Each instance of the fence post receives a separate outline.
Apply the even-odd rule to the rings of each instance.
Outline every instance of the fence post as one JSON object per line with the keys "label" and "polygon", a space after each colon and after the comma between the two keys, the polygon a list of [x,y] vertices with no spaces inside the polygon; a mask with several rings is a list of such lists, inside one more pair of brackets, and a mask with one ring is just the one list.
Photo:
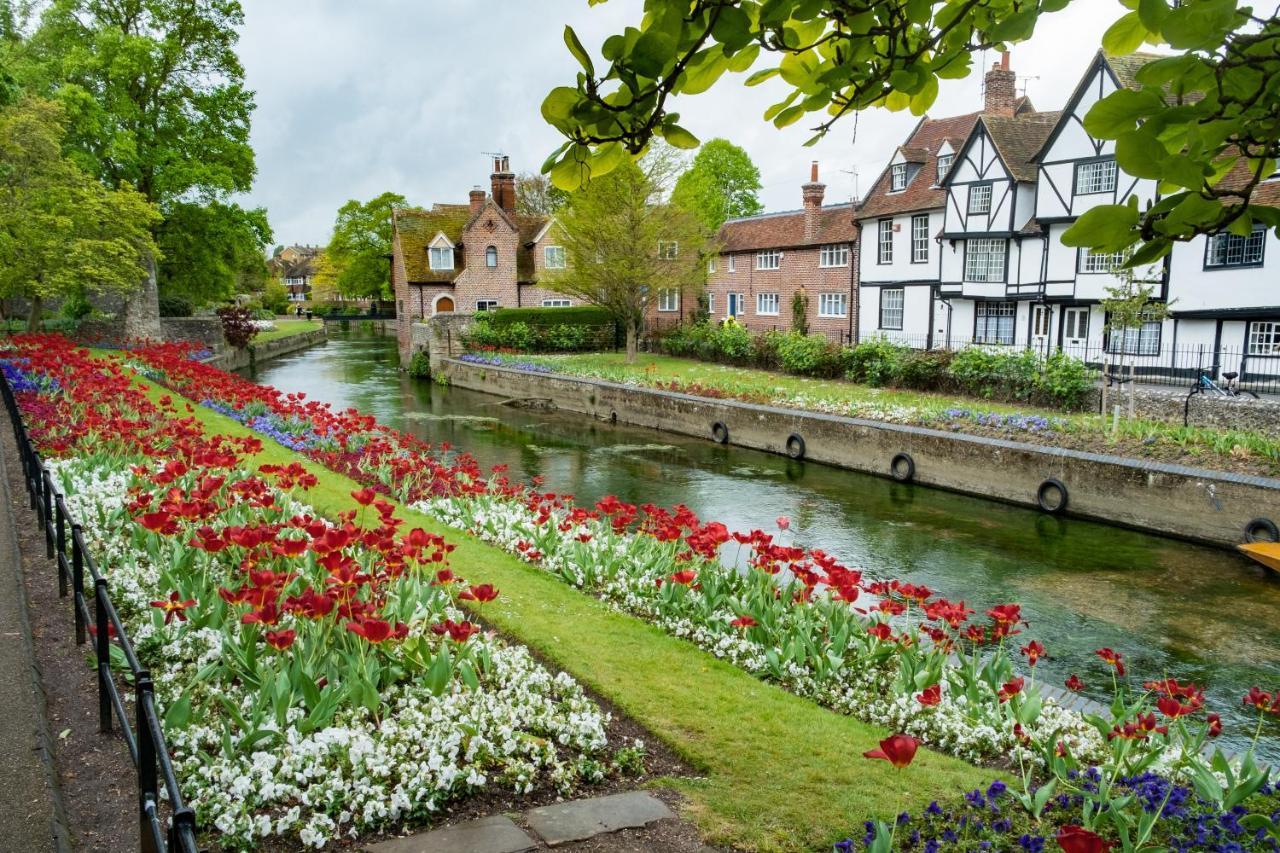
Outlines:
{"label": "fence post", "polygon": [[100,732],[109,733],[112,729],[112,711],[108,685],[112,676],[110,670],[110,634],[111,624],[106,611],[107,585],[106,578],[97,578],[95,582],[95,596],[96,648],[98,677]]}
{"label": "fence post", "polygon": [[151,830],[151,821],[149,812],[158,806],[158,783],[156,746],[148,718],[148,711],[154,709],[153,684],[148,670],[138,670],[135,676],[136,731],[137,737],[138,759],[137,769],[140,845],[141,853],[158,853]]}
{"label": "fence post", "polygon": [[42,521],[46,542],[46,558],[53,558],[55,539],[51,524],[53,516],[53,495],[54,489],[51,475],[42,465],[41,470],[43,512]]}
{"label": "fence post", "polygon": [[68,578],[64,568],[66,556],[66,517],[64,513],[64,502],[60,500],[55,500],[56,528],[56,546],[58,555],[57,567],[59,582],[59,596],[64,599],[68,594]]}
{"label": "fence post", "polygon": [[74,594],[73,599],[73,607],[77,645],[84,645],[86,641],[86,628],[84,614],[80,605],[84,602],[84,569],[83,538],[82,529],[80,523],[72,522],[72,560],[73,574],[72,581]]}
{"label": "fence post", "polygon": [[27,486],[30,498],[31,508],[37,512],[39,522],[43,524],[44,520],[41,514],[42,506],[39,493],[40,487],[39,473],[40,467],[39,459],[30,442],[24,435],[22,444],[25,448],[25,453],[29,459],[27,479]]}

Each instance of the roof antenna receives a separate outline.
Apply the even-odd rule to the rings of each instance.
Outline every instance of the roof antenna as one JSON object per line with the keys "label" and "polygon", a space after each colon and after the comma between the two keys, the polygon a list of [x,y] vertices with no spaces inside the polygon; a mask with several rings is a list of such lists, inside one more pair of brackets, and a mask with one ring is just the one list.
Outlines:
{"label": "roof antenna", "polygon": [[1041,79],[1036,75],[1025,75],[1017,78],[1022,81],[1021,85],[1022,91],[1021,95],[1025,98],[1028,94],[1028,89],[1029,81]]}
{"label": "roof antenna", "polygon": [[856,166],[850,169],[845,169],[839,170],[841,173],[851,175],[853,179],[853,194],[850,200],[853,204],[857,204],[859,197],[859,172]]}
{"label": "roof antenna", "polygon": [[482,154],[490,158],[494,172],[507,171],[508,156],[502,151],[481,151]]}

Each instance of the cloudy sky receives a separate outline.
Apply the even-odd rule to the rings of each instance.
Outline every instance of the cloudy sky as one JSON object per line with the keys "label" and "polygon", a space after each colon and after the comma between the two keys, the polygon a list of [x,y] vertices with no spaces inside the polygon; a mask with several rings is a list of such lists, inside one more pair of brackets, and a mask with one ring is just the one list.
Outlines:
{"label": "cloudy sky", "polygon": [[[278,243],[326,243],[337,207],[350,198],[367,199],[389,189],[405,195],[411,203],[464,202],[472,185],[487,185],[490,166],[484,152],[505,151],[516,171],[535,170],[561,140],[538,113],[543,96],[555,85],[572,84],[577,66],[562,44],[563,25],[571,24],[596,56],[603,39],[640,19],[642,0],[615,0],[593,7],[580,0],[245,0],[246,22],[239,48],[257,104],[252,133],[259,173],[248,203],[267,207]],[[784,89],[777,81],[749,90],[731,75],[708,93],[676,100],[682,124],[703,139],[721,135],[744,147],[762,171],[762,200],[769,210],[797,208],[810,159],[819,159],[829,204],[867,189],[917,119],[877,109],[844,121],[816,147],[803,148],[813,122],[803,121],[780,132],[759,117]],[[1070,7],[1043,20],[1034,39],[1013,49],[1012,64],[1038,109],[1059,109],[1083,72],[1107,26],[1124,12],[1115,0],[1074,0]],[[931,115],[941,116],[977,110],[981,107],[980,80],[945,81]],[[999,57],[987,54],[984,68]]]}

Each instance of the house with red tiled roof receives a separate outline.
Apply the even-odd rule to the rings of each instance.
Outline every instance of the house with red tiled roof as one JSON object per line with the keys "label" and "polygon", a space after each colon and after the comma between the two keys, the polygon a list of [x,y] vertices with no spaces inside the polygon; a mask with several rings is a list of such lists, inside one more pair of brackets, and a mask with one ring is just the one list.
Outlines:
{"label": "house with red tiled roof", "polygon": [[489,195],[480,187],[473,188],[467,204],[436,204],[429,208],[394,209],[391,275],[396,301],[398,332],[402,361],[411,355],[411,326],[438,313],[455,312],[469,313],[501,307],[568,307],[578,301],[539,286],[539,278],[545,270],[564,267],[565,255],[556,222],[546,217],[515,212],[515,177],[505,156],[495,157]]}
{"label": "house with red tiled roof", "polygon": [[[825,334],[833,340],[848,341],[855,336],[857,312],[857,234],[852,203],[824,205],[825,185],[819,182],[817,161],[811,163],[810,181],[802,185],[803,208],[727,220],[717,233],[718,254],[710,259],[705,297],[711,320],[721,321],[731,316],[753,331],[786,330],[796,328],[795,301],[798,294],[807,300],[804,315],[809,331]],[[675,300],[659,301],[655,318],[661,327],[665,316],[680,317],[683,309],[675,293]]]}

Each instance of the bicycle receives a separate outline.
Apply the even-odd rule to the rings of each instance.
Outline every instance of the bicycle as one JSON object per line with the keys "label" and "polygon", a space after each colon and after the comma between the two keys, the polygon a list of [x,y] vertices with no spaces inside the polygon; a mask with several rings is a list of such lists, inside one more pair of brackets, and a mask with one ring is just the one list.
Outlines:
{"label": "bicycle", "polygon": [[1192,393],[1216,394],[1221,396],[1260,399],[1258,394],[1250,390],[1239,388],[1237,372],[1224,372],[1221,376],[1226,384],[1220,385],[1213,381],[1208,370],[1200,369],[1199,378],[1192,388]]}

